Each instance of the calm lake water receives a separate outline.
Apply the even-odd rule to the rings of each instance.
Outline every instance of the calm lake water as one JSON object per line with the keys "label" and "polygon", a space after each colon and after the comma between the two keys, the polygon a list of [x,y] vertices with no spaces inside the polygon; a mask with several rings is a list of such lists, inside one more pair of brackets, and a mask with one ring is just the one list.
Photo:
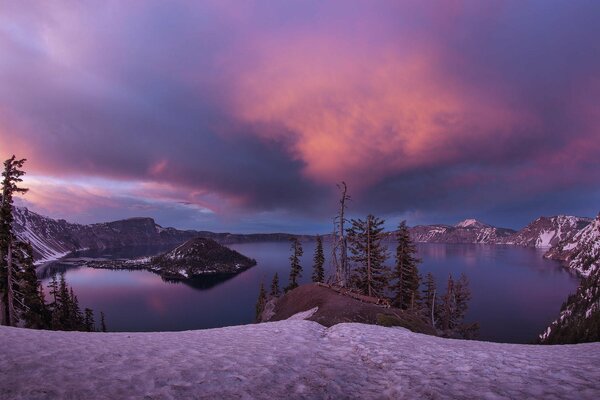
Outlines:
{"label": "calm lake water", "polygon": [[[281,287],[285,286],[289,272],[290,245],[286,241],[230,245],[236,250],[257,260],[258,265],[232,278],[212,277],[198,279],[190,283],[166,283],[158,275],[145,271],[122,271],[93,269],[67,263],[55,263],[43,272],[43,282],[47,284],[51,273],[65,271],[66,280],[74,289],[82,306],[94,309],[97,314],[101,311],[105,312],[108,328],[112,331],[165,331],[210,328],[251,323],[260,282],[264,282],[267,289],[275,272],[279,273]],[[561,304],[577,287],[579,279],[566,271],[556,262],[543,259],[541,250],[506,246],[426,244],[419,244],[420,273],[432,272],[436,279],[439,291],[444,289],[449,273],[456,277],[464,272],[469,277],[472,294],[467,320],[480,322],[480,340],[522,343],[532,342],[558,314]],[[166,248],[133,248],[114,251],[87,253],[89,257],[128,257],[157,254]],[[315,243],[304,243],[303,272],[302,282],[310,281]]]}

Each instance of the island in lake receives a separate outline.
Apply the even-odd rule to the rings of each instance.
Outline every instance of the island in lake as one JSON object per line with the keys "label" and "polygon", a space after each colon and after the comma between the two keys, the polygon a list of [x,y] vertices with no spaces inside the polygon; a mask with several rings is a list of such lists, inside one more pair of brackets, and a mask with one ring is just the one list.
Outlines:
{"label": "island in lake", "polygon": [[95,259],[86,261],[85,265],[92,268],[109,269],[144,269],[157,273],[165,280],[185,280],[200,276],[213,275],[234,275],[256,265],[256,260],[247,257],[238,252],[207,238],[198,237],[189,240],[171,251],[152,257],[145,257],[130,259],[102,260]]}

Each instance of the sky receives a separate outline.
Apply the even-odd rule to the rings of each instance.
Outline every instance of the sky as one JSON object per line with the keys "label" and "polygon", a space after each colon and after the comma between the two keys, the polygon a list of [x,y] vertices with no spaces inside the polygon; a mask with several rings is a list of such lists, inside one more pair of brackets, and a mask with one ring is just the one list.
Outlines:
{"label": "sky", "polygon": [[25,186],[31,190],[17,202],[42,214],[86,224],[136,216],[153,216],[160,225],[213,231],[314,233],[330,231],[339,196],[336,184],[345,180],[352,198],[348,211],[353,218],[371,213],[386,219],[389,228],[405,218],[409,224],[452,223],[471,217],[499,226],[520,228],[539,216],[562,214],[595,216],[600,209],[600,1],[309,1],[105,1],[77,2],[5,1],[0,7],[0,156],[27,158]]}

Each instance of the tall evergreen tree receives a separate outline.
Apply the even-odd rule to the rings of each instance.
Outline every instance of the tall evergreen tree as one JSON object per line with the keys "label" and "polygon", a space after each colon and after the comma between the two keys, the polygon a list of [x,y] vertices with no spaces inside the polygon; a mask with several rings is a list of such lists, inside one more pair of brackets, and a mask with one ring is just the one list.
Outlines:
{"label": "tall evergreen tree", "polygon": [[93,312],[93,310],[89,308],[85,308],[84,313],[84,330],[88,332],[93,332],[96,330],[95,326],[95,322]]}
{"label": "tall evergreen tree", "polygon": [[393,277],[396,281],[393,287],[394,291],[393,304],[397,307],[404,309],[414,309],[419,297],[419,275],[417,266],[420,261],[416,256],[417,249],[410,236],[406,221],[402,221],[399,225],[396,234],[397,245],[395,259],[395,267],[393,271]]}
{"label": "tall evergreen tree", "polygon": [[78,299],[71,286],[69,293],[69,297],[70,301],[69,302],[71,309],[69,314],[70,314],[71,323],[70,324],[73,330],[81,330],[83,325],[84,318],[79,305]]}
{"label": "tall evergreen tree", "polygon": [[101,332],[107,332],[107,329],[105,320],[105,316],[104,312],[101,311],[100,314],[100,320],[101,328]]}
{"label": "tall evergreen tree", "polygon": [[438,315],[439,303],[438,305],[436,283],[433,275],[430,271],[426,276],[424,284],[423,297],[423,308],[426,316],[428,320],[430,320],[432,326],[436,328],[436,316]]}
{"label": "tall evergreen tree", "polygon": [[43,289],[41,284],[37,277],[33,257],[31,245],[27,243],[20,242],[17,261],[20,266],[19,270],[20,272],[19,284],[22,297],[20,302],[21,306],[21,316],[26,327],[40,329],[48,327],[49,321],[49,316],[43,294]]}
{"label": "tall evergreen tree", "polygon": [[312,282],[324,282],[324,264],[325,260],[324,258],[323,243],[321,235],[317,235],[316,240],[316,247],[314,256],[313,261],[313,267]]}
{"label": "tall evergreen tree", "polygon": [[19,187],[22,177],[25,173],[22,169],[25,159],[17,160],[14,155],[4,162],[4,169],[2,173],[2,194],[0,200],[0,323],[11,326],[15,326],[18,321],[17,308],[18,284],[17,284],[19,272],[15,265],[14,258],[16,239],[12,229],[13,218],[12,211],[14,194],[25,193],[28,189]]}
{"label": "tall evergreen tree", "polygon": [[264,309],[266,302],[266,292],[263,283],[261,282],[259,290],[259,293],[257,301],[255,308],[256,313],[255,314],[255,318],[256,322],[260,322],[261,315],[264,310]]}
{"label": "tall evergreen tree", "polygon": [[71,303],[71,297],[67,286],[65,276],[62,272],[59,279],[59,291],[58,295],[59,307],[59,316],[61,324],[64,330],[74,330],[72,314],[73,306]]}
{"label": "tall evergreen tree", "polygon": [[298,285],[298,281],[301,276],[303,268],[300,263],[300,259],[303,254],[303,249],[301,244],[298,238],[291,238],[291,246],[292,254],[290,257],[290,270],[289,283],[285,290],[286,292],[295,289]]}
{"label": "tall evergreen tree", "polygon": [[270,296],[275,297],[279,297],[281,293],[280,294],[279,281],[278,273],[276,272],[273,277],[272,284],[271,282],[271,287]]}
{"label": "tall evergreen tree", "polygon": [[352,278],[353,286],[363,293],[369,296],[384,296],[389,282],[389,271],[385,264],[388,257],[388,253],[386,248],[383,243],[383,228],[384,220],[376,217],[372,215],[368,215],[366,220],[351,220],[351,226],[348,230],[348,238],[351,255],[350,259],[355,263],[354,273]]}

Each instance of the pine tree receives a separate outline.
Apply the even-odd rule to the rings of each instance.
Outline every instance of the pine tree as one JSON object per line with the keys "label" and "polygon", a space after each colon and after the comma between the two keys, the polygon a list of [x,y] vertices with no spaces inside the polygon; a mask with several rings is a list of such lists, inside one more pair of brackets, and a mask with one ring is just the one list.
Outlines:
{"label": "pine tree", "polygon": [[369,296],[384,296],[388,285],[389,275],[389,271],[385,264],[388,257],[387,249],[383,244],[383,220],[372,215],[368,215],[366,220],[351,220],[351,226],[348,230],[348,238],[350,251],[352,255],[350,258],[355,264],[354,273],[352,278],[353,286],[363,293]]}
{"label": "pine tree", "polygon": [[436,283],[433,275],[430,271],[426,276],[424,284],[425,286],[423,292],[423,308],[425,312],[426,317],[430,320],[432,326],[436,328],[436,315],[438,314],[437,310],[439,306],[437,298],[437,294]]}
{"label": "pine tree", "polygon": [[313,261],[313,267],[312,282],[324,282],[324,266],[325,258],[324,260],[323,242],[321,236],[317,234],[316,241],[316,247],[314,256]]}
{"label": "pine tree", "polygon": [[272,283],[271,286],[270,296],[275,297],[279,297],[280,295],[279,280],[278,273],[276,272],[273,277]]}
{"label": "pine tree", "polygon": [[93,332],[96,330],[95,327],[95,322],[93,312],[94,311],[88,308],[85,308],[84,313],[85,317],[84,318],[84,330],[88,332]]}
{"label": "pine tree", "polygon": [[256,322],[260,322],[261,315],[264,310],[264,309],[266,302],[266,291],[265,291],[263,283],[261,282],[259,290],[259,293],[257,301],[255,308],[256,312],[255,319]]}
{"label": "pine tree", "polygon": [[15,326],[18,321],[17,309],[18,273],[13,257],[15,252],[16,242],[16,238],[12,230],[13,216],[13,194],[26,193],[28,189],[19,187],[18,184],[23,181],[21,177],[26,173],[22,169],[25,159],[17,160],[14,155],[4,162],[4,169],[2,173],[2,191],[0,207],[0,323],[11,326]]}
{"label": "pine tree", "polygon": [[290,257],[290,270],[289,283],[285,290],[286,292],[294,289],[298,287],[298,281],[301,275],[303,269],[300,263],[300,259],[303,254],[303,249],[301,244],[298,238],[291,238],[291,246],[292,254]]}
{"label": "pine tree", "polygon": [[105,315],[101,310],[100,314],[101,322],[101,332],[107,332],[107,329],[105,319]]}
{"label": "pine tree", "polygon": [[417,266],[420,261],[416,256],[417,249],[410,237],[409,231],[405,221],[402,221],[399,225],[396,235],[397,243],[395,261],[395,267],[393,273],[393,278],[397,281],[393,287],[395,292],[393,300],[393,304],[397,307],[404,309],[409,309],[414,310],[419,298],[419,275]]}

